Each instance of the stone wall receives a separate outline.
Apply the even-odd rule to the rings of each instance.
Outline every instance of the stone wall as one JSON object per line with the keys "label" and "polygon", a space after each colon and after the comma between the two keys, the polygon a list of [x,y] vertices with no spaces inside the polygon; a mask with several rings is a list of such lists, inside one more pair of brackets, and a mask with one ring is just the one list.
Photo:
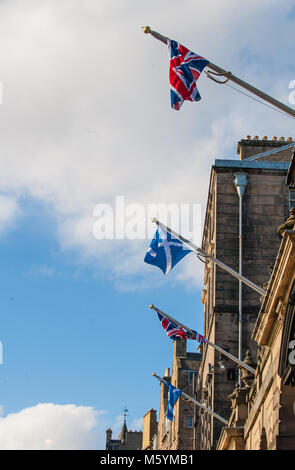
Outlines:
{"label": "stone wall", "polygon": [[[288,207],[288,189],[285,183],[287,171],[278,165],[277,169],[267,163],[263,164],[259,158],[260,164],[249,166],[236,163],[222,165],[222,161],[212,167],[202,248],[238,272],[239,252],[239,198],[234,183],[234,174],[240,170],[247,174],[247,184],[243,200],[243,240],[243,275],[262,288],[268,282],[281,240],[276,228],[285,221]],[[205,266],[203,299],[204,307],[204,333],[207,338],[224,349],[228,349],[233,355],[238,356],[238,280],[214,264],[210,263]],[[228,373],[229,368],[237,371],[236,364],[224,359],[227,370],[218,368],[219,353],[214,352],[210,346],[205,345],[198,386],[198,398],[227,420],[231,414],[230,402],[227,397],[232,391],[236,382]],[[243,357],[249,347],[255,359],[257,346],[251,339],[252,333],[260,307],[260,294],[243,284]],[[199,420],[196,447],[206,449],[215,449],[223,424],[207,414],[202,413]],[[251,141],[248,147],[246,142],[240,141],[238,148],[244,158],[262,149],[258,146],[262,143],[263,151],[270,150],[265,141],[256,145]],[[282,155],[272,154],[272,161],[290,160],[292,149]],[[273,147],[291,142],[273,142]]]}

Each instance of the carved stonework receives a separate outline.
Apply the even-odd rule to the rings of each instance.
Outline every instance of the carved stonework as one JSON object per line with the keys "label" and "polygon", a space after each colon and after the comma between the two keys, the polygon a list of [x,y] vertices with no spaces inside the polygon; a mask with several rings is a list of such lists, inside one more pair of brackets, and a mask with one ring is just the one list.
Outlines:
{"label": "carved stonework", "polygon": [[[266,282],[262,284],[262,288],[266,291],[267,291],[269,283],[269,281]],[[262,303],[263,300],[263,297],[265,296],[261,296],[260,298]]]}
{"label": "carved stonework", "polygon": [[295,211],[293,207],[290,210],[290,214],[288,218],[285,223],[278,227],[278,231],[281,236],[283,236],[285,231],[288,230],[294,230],[295,220]]}
{"label": "carved stonework", "polygon": [[293,385],[295,382],[295,282],[293,284],[284,315],[284,322],[282,339],[280,355],[279,366],[279,374],[282,379],[283,383],[287,385]]}
{"label": "carved stonework", "polygon": [[282,302],[280,309],[280,315],[285,316],[286,314],[287,308],[287,304],[283,303]]}
{"label": "carved stonework", "polygon": [[247,396],[247,402],[248,410],[248,414],[250,414],[250,413],[255,402],[255,401],[257,394],[257,383],[255,380]]}
{"label": "carved stonework", "polygon": [[258,346],[257,353],[257,359],[256,357],[257,363],[257,369],[261,370],[260,369],[260,367],[262,363],[264,353],[263,346]]}
{"label": "carved stonework", "polygon": [[236,384],[235,389],[228,397],[231,401],[231,407],[233,411],[231,418],[231,426],[242,426],[247,418],[248,414],[248,408],[247,404],[248,394],[249,389],[245,387],[240,389],[239,384]]}
{"label": "carved stonework", "polygon": [[[241,376],[242,380],[245,385],[246,388],[250,388],[252,385],[254,380],[254,376],[251,372],[244,368],[241,368]],[[245,358],[243,362],[247,363],[246,364],[254,369],[256,369],[256,364],[253,360],[251,356],[250,350],[247,350]]]}
{"label": "carved stonework", "polygon": [[238,383],[236,383],[234,391],[227,397],[231,400],[231,407],[233,410],[236,406],[236,401],[240,388]]}
{"label": "carved stonework", "polygon": [[279,310],[278,315],[278,321],[280,324],[280,326],[283,326],[286,314],[287,309],[287,305],[283,303],[282,303]]}

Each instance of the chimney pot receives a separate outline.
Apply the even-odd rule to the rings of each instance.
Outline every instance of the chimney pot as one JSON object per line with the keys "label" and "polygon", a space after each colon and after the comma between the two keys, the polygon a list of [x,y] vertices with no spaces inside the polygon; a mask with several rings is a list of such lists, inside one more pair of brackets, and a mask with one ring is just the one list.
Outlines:
{"label": "chimney pot", "polygon": [[164,377],[169,377],[170,375],[170,368],[166,368],[165,372]]}
{"label": "chimney pot", "polygon": [[[260,137],[256,135],[252,137],[247,135],[244,139],[242,139],[238,142],[237,151],[239,155],[241,160],[250,157],[260,154],[269,150],[277,149],[281,147],[286,146],[287,143],[290,144],[295,142],[295,138],[290,137],[284,138],[286,137],[281,137],[273,136],[272,138],[267,136],[260,136]],[[286,158],[283,154],[282,159]]]}

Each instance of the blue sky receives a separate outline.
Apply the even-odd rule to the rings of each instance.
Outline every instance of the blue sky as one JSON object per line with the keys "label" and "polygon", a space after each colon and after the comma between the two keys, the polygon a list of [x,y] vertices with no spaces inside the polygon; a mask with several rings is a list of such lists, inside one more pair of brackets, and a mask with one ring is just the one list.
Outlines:
{"label": "blue sky", "polygon": [[[56,237],[56,223],[49,209],[28,199],[22,202],[23,213],[13,229],[2,235],[0,251],[2,261],[0,273],[1,279],[1,339],[4,351],[1,373],[1,401],[6,415],[42,403],[74,404],[78,406],[88,406],[104,411],[104,424],[115,425],[114,434],[117,430],[119,417],[125,405],[129,408],[128,422],[139,428],[139,419],[150,407],[159,408],[159,386],[151,375],[154,370],[160,374],[171,365],[172,343],[165,335],[155,313],[148,307],[151,302],[164,310],[202,331],[202,318],[199,289],[171,288],[161,271],[157,272],[159,285],[139,292],[119,291],[110,280],[104,278],[91,266],[77,263],[75,250],[62,251]],[[196,343],[192,342],[187,350],[195,350]],[[175,274],[171,271],[170,276],[173,285]]]}
{"label": "blue sky", "polygon": [[[184,0],[181,7],[186,16],[179,21],[179,1],[118,0],[84,1],[3,0],[0,4],[0,79],[3,89],[3,102],[0,106],[0,252],[1,256],[0,337],[4,350],[4,363],[0,367],[0,447],[9,448],[104,448],[105,428],[112,427],[115,436],[119,431],[124,407],[129,409],[128,426],[139,429],[142,417],[149,408],[159,409],[159,385],[151,375],[153,371],[161,375],[172,363],[172,344],[165,335],[154,312],[149,309],[150,302],[202,333],[203,312],[200,300],[203,278],[203,264],[190,254],[166,276],[142,261],[150,240],[98,240],[93,236],[94,206],[102,203],[114,205],[116,196],[123,195],[128,203],[140,204],[145,208],[151,203],[201,204],[204,219],[211,166],[216,158],[236,158],[236,143],[246,135],[295,136],[293,120],[259,104],[226,86],[216,85],[203,75],[198,82],[202,100],[198,103],[185,103],[178,113],[170,108],[168,78],[168,53],[165,46],[142,33],[141,28],[145,24],[178,41],[289,105],[289,84],[295,77],[291,51],[294,27],[294,1],[288,0],[282,5],[273,0],[249,1],[241,16],[242,1],[230,0],[223,2],[211,0],[200,6],[194,0]],[[189,350],[197,346],[191,341]]]}

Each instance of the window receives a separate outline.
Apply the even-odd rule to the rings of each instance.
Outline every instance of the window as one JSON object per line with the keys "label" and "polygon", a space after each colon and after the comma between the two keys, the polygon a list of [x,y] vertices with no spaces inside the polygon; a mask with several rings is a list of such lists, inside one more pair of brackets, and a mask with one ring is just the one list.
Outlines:
{"label": "window", "polygon": [[195,374],[195,377],[197,377],[198,373],[197,371],[187,371],[187,383],[190,383],[193,379]]}
{"label": "window", "polygon": [[191,416],[187,416],[186,419],[186,428],[193,428],[193,417]]}
{"label": "window", "polygon": [[290,190],[289,193],[289,210],[293,207],[295,207],[295,190]]}
{"label": "window", "polygon": [[265,428],[263,428],[260,438],[260,446],[259,450],[267,450],[268,448],[267,444],[267,440]]}
{"label": "window", "polygon": [[235,381],[236,379],[236,372],[234,368],[228,368],[227,371],[227,379],[230,381]]}
{"label": "window", "polygon": [[187,383],[190,383],[192,381],[193,377],[192,373],[190,372],[192,371],[188,371],[187,374]]}

